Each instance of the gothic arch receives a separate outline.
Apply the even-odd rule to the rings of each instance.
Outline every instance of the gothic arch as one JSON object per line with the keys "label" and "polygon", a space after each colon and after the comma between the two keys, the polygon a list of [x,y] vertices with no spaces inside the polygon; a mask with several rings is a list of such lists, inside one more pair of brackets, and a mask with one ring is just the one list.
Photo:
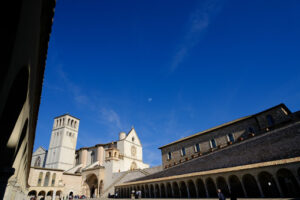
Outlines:
{"label": "gothic arch", "polygon": [[243,176],[242,179],[247,195],[247,197],[256,198],[261,197],[259,189],[257,183],[255,179],[252,175],[248,174],[247,174]]}
{"label": "gothic arch", "polygon": [[88,187],[87,186],[86,190],[87,188],[86,195],[92,198],[93,197],[97,197],[99,193],[98,188],[98,179],[96,175],[92,173],[93,174],[89,174],[86,178],[85,182]]}
{"label": "gothic arch", "polygon": [[31,190],[28,194],[28,196],[32,196],[36,197],[37,195],[37,191],[33,190]]}
{"label": "gothic arch", "polygon": [[34,165],[35,167],[40,166],[41,162],[41,160],[40,156],[38,156],[35,161]]}
{"label": "gothic arch", "polygon": [[49,186],[50,172],[47,172],[45,176],[44,185],[45,186]]}

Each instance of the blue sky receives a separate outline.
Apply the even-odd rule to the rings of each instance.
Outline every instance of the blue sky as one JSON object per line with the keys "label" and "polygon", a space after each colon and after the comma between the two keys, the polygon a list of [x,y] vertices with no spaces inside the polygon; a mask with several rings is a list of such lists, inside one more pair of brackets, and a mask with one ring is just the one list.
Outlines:
{"label": "blue sky", "polygon": [[50,40],[36,136],[35,147],[42,146],[48,148],[53,118],[67,112],[81,119],[77,148],[118,140],[119,131],[128,132],[133,124],[144,146],[144,160],[153,166],[161,164],[161,157],[158,147],[181,138],[240,117],[258,112],[283,102],[293,111],[300,110],[300,1],[295,0],[281,1],[268,1],[254,0],[250,1],[228,0],[177,1],[173,0],[155,1],[151,0],[111,1],[100,1],[58,0],[55,12],[54,22]]}

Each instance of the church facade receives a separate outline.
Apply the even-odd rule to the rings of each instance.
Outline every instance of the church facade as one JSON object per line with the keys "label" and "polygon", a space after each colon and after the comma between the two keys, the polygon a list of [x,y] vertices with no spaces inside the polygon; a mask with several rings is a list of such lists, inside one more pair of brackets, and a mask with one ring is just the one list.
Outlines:
{"label": "church facade", "polygon": [[220,188],[227,198],[232,195],[241,198],[260,198],[264,197],[271,198],[275,198],[286,197],[291,198],[300,197],[300,150],[299,146],[300,138],[300,111],[292,113],[283,103],[256,114],[244,117],[172,142],[161,147],[163,170],[156,173],[117,185],[114,189],[119,192],[121,197],[130,197],[131,190],[141,190],[143,198],[217,198],[217,188]]}
{"label": "church facade", "polygon": [[28,195],[32,196],[52,198],[53,199],[69,195],[84,195],[88,197],[100,197],[107,196],[114,193],[114,186],[126,181],[148,175],[161,169],[161,167],[151,168],[143,162],[143,150],[141,142],[134,128],[132,128],[128,133],[122,132],[119,135],[119,140],[104,144],[97,144],[94,146],[81,148],[76,150],[77,141],[80,119],[67,114],[54,118],[54,121],[48,151],[40,147],[33,153],[30,174],[28,182],[30,186]]}

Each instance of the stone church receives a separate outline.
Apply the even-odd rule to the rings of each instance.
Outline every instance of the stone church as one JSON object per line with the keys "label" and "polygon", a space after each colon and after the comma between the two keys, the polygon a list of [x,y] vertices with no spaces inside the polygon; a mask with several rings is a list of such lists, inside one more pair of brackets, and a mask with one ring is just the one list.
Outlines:
{"label": "stone church", "polygon": [[161,170],[161,167],[149,168],[149,165],[143,162],[143,150],[141,142],[134,128],[132,128],[128,133],[122,132],[119,135],[119,139],[105,144],[97,144],[94,146],[81,148],[77,150],[76,149],[80,119],[67,114],[54,118],[54,121],[48,151],[41,146],[33,153],[30,174],[28,182],[30,186],[28,195],[31,196],[54,198],[53,199],[72,194],[75,195],[84,195],[88,197],[104,197],[114,193],[114,186],[131,179],[142,177]]}
{"label": "stone church", "polygon": [[300,198],[300,192],[300,111],[291,112],[283,103],[252,115],[246,116],[174,141],[159,148],[161,150],[163,170],[156,173],[120,184],[116,185],[115,190],[119,192],[121,198],[129,198],[132,190],[141,190],[143,198],[217,198],[217,189],[221,189],[224,194],[228,199],[231,195],[241,198]]}

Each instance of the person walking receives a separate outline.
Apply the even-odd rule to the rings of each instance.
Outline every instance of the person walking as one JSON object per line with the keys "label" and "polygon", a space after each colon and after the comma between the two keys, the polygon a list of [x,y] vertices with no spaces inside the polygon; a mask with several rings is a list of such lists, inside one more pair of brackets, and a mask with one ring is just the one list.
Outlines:
{"label": "person walking", "polygon": [[221,189],[218,189],[217,192],[218,192],[218,196],[219,200],[226,200],[225,196],[224,195],[221,191]]}

